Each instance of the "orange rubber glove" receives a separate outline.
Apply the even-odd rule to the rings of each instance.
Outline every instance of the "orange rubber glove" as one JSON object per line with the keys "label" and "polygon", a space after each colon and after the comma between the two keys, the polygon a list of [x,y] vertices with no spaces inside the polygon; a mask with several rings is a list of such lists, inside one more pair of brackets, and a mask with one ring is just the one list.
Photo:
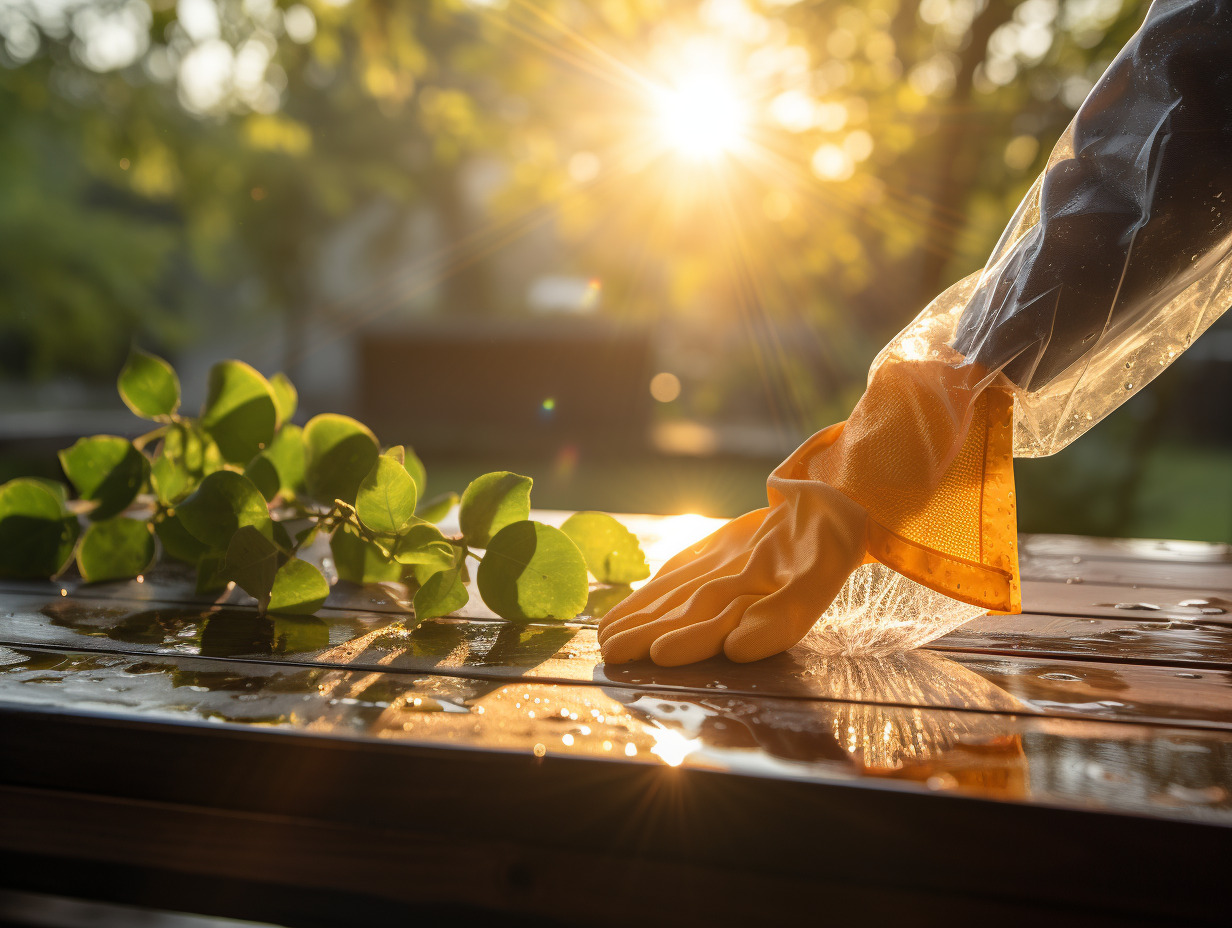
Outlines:
{"label": "orange rubber glove", "polygon": [[988,385],[990,374],[955,357],[954,362],[890,360],[880,366],[849,419],[816,434],[777,468],[767,482],[768,507],[743,515],[667,562],[657,575],[603,617],[598,635],[605,661],[612,663],[649,658],[666,667],[703,660],[723,652],[733,661],[748,662],[794,647],[828,607],[854,569],[867,560],[878,561],[909,578],[962,601],[995,611],[1016,612],[1019,608],[1012,460],[1012,396],[1007,388]]}

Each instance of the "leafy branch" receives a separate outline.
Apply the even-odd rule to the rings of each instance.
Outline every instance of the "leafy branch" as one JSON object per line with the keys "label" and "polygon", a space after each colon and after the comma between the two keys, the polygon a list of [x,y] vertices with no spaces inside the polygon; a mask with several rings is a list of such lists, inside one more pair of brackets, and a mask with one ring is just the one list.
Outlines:
{"label": "leafy branch", "polygon": [[[348,416],[324,413],[296,426],[297,391],[282,373],[268,379],[242,361],[221,361],[210,370],[207,398],[198,418],[180,414],[180,382],[170,363],[134,349],[118,377],[118,390],[128,408],[157,426],[134,440],[105,435],[83,438],[59,454],[61,466],[78,499],[72,501],[65,483],[21,477],[0,485],[0,578],[49,578],[66,571],[73,561],[85,582],[119,580],[144,574],[162,557],[193,565],[200,593],[236,584],[257,600],[261,614],[312,615],[326,602],[331,588],[323,570],[299,555],[322,534],[326,535],[338,579],[357,584],[400,581],[414,587],[413,609],[420,619],[452,614],[469,602],[470,558],[478,562],[474,582],[484,602],[505,620],[571,619],[586,606],[590,574],[603,584],[627,584],[649,576],[648,564],[635,536],[609,515],[593,512],[575,513],[560,529],[530,520],[532,479],[508,472],[485,473],[463,491],[425,499],[426,469],[411,449],[399,445],[383,449],[370,429]],[[437,525],[457,506],[460,534],[446,536]]]}

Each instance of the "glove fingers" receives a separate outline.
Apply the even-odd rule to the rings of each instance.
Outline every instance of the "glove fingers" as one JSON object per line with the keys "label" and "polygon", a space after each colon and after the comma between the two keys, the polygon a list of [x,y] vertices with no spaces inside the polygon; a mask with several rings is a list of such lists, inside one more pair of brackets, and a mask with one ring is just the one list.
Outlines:
{"label": "glove fingers", "polygon": [[650,647],[659,636],[676,629],[710,619],[740,593],[747,584],[739,573],[751,553],[746,550],[738,560],[703,578],[704,582],[671,591],[651,609],[628,617],[621,625],[609,629],[607,635],[599,638],[605,663],[613,663],[643,659],[650,656]]}
{"label": "glove fingers", "polygon": [[658,603],[678,591],[685,590],[689,593],[721,563],[716,555],[704,556],[669,573],[661,572],[608,611],[598,624],[599,639],[601,644],[607,637],[630,625],[629,620],[649,612],[662,613],[656,607]]}
{"label": "glove fingers", "polygon": [[737,626],[747,607],[758,601],[760,594],[744,594],[732,600],[712,619],[667,632],[655,640],[650,647],[650,658],[660,666],[678,666],[712,658],[722,652],[725,639]]}
{"label": "glove fingers", "polygon": [[[733,520],[703,542],[703,552],[694,555],[695,548],[687,549],[667,562],[652,579],[607,612],[598,625],[599,643],[603,644],[610,636],[629,627],[647,622],[643,614],[650,613],[652,618],[663,614],[688,597],[696,589],[698,580],[704,579],[730,559],[747,557],[747,544],[763,522],[767,510],[757,510]],[[678,566],[671,567],[680,558]]]}
{"label": "glove fingers", "polygon": [[847,575],[818,578],[815,573],[796,577],[781,589],[768,595],[746,609],[743,618],[724,643],[724,651],[728,658],[736,662],[750,662],[774,655],[795,646],[808,632],[834,599]]}
{"label": "glove fingers", "polygon": [[654,622],[687,600],[705,583],[713,577],[716,572],[712,571],[677,585],[667,584],[657,584],[654,592],[661,595],[643,604],[636,604],[631,611],[610,621],[605,617],[598,627],[597,639],[600,645],[605,645],[609,640],[618,635]]}

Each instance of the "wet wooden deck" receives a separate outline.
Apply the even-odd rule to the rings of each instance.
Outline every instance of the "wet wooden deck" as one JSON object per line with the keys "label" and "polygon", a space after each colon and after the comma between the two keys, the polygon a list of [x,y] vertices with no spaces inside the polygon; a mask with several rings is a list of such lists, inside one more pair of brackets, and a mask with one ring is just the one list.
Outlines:
{"label": "wet wooden deck", "polygon": [[[5,583],[0,589],[0,883],[8,886],[306,925],[501,912],[541,923],[724,922],[826,911],[837,923],[993,919],[1000,924],[1223,922],[1227,908],[1221,888],[1232,839],[1232,553],[1227,546],[1037,537],[1023,539],[1024,616],[979,618],[924,650],[879,660],[828,657],[802,649],[750,666],[717,660],[679,669],[601,665],[592,615],[568,623],[506,624],[477,607],[458,617],[416,623],[402,608],[398,588],[338,588],[318,618],[261,620],[240,592],[217,604],[193,595],[190,577],[170,573],[109,585]],[[657,559],[707,527],[694,519],[628,518]]]}

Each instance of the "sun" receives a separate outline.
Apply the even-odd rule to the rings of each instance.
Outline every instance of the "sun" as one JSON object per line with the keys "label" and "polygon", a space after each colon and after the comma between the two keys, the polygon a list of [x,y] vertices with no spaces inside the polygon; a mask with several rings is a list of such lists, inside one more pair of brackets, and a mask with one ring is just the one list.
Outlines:
{"label": "sun", "polygon": [[749,128],[749,108],[736,87],[731,75],[715,69],[688,72],[671,85],[657,88],[654,97],[657,130],[665,146],[689,160],[712,161],[739,148]]}

